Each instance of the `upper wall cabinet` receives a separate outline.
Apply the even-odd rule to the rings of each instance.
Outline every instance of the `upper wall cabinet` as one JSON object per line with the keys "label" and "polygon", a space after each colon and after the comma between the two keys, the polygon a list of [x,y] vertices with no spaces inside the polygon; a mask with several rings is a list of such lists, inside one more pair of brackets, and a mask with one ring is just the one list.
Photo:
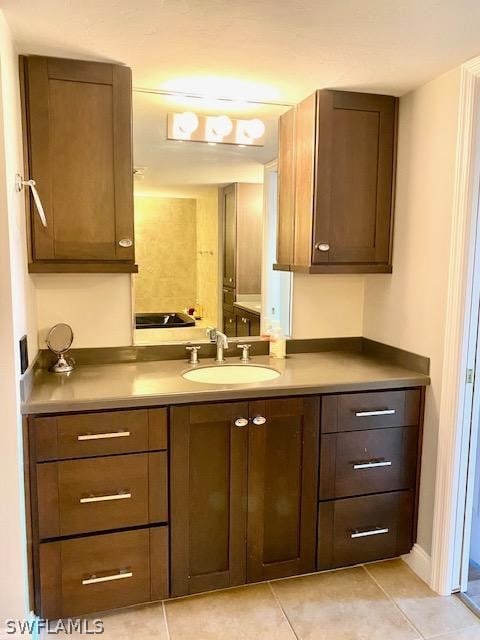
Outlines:
{"label": "upper wall cabinet", "polygon": [[131,69],[118,65],[33,56],[21,57],[21,83],[22,87],[26,175],[35,182],[46,215],[46,228],[42,223],[32,197],[28,193],[29,235],[29,272],[136,272],[134,248]]}
{"label": "upper wall cabinet", "polygon": [[398,100],[390,96],[329,90],[321,90],[312,95],[281,117],[279,140],[279,219],[276,269],[309,273],[388,273],[392,271],[391,256],[392,215],[397,111]]}

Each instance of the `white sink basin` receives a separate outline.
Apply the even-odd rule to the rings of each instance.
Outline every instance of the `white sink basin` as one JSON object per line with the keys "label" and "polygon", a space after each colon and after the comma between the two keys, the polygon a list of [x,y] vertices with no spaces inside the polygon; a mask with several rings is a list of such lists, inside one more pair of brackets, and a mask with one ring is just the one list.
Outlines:
{"label": "white sink basin", "polygon": [[212,384],[244,384],[269,381],[277,378],[281,375],[277,370],[264,366],[243,364],[245,365],[220,365],[199,367],[185,372],[182,377],[190,381]]}

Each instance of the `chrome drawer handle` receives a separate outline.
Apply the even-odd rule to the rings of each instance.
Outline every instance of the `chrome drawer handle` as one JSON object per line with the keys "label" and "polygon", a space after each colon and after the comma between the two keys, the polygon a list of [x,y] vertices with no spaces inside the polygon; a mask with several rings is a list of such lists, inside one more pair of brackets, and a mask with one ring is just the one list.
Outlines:
{"label": "chrome drawer handle", "polygon": [[132,494],[129,492],[119,492],[115,494],[94,496],[94,495],[82,498],[78,501],[82,504],[117,500],[128,499],[132,498]]}
{"label": "chrome drawer handle", "polygon": [[111,575],[104,576],[98,577],[94,574],[93,574],[88,578],[82,580],[82,585],[87,585],[94,584],[122,579],[129,578],[133,577],[133,572],[129,570],[120,570],[119,572]]}
{"label": "chrome drawer handle", "polygon": [[117,438],[122,437],[127,437],[131,435],[130,431],[119,431],[115,432],[92,434],[82,434],[77,436],[77,441],[83,441],[103,439]]}
{"label": "chrome drawer handle", "polygon": [[330,247],[331,246],[327,243],[316,243],[315,245],[315,249],[319,251],[325,252],[329,251]]}
{"label": "chrome drawer handle", "polygon": [[266,423],[267,421],[265,417],[261,416],[257,416],[252,419],[252,423],[258,426],[260,426]]}
{"label": "chrome drawer handle", "polygon": [[236,427],[244,427],[248,425],[248,419],[241,417],[239,418],[237,418],[234,423]]}
{"label": "chrome drawer handle", "polygon": [[351,538],[354,539],[358,538],[385,534],[389,533],[389,528],[375,527],[377,528],[366,530],[354,530],[351,534]]}
{"label": "chrome drawer handle", "polygon": [[382,416],[383,415],[392,415],[396,413],[396,410],[392,409],[386,409],[382,410],[364,411],[355,412],[356,417]]}
{"label": "chrome drawer handle", "polygon": [[353,464],[353,469],[356,470],[363,469],[367,469],[381,467],[388,467],[392,465],[392,461],[371,460],[373,461],[369,461],[361,462]]}

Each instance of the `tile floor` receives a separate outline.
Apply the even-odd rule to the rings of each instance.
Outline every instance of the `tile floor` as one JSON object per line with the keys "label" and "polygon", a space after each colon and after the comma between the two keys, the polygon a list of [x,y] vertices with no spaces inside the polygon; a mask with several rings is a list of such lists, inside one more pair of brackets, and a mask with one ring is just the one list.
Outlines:
{"label": "tile floor", "polygon": [[480,621],[456,596],[444,597],[436,596],[400,559],[363,566],[258,584],[184,598],[103,616],[105,633],[99,637],[109,640],[341,640],[408,640],[432,638],[440,640],[480,640]]}

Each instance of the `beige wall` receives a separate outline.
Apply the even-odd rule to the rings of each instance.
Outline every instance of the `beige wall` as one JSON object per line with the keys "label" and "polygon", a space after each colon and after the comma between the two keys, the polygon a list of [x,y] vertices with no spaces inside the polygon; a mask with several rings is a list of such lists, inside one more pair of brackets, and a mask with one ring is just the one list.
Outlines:
{"label": "beige wall", "polygon": [[363,332],[363,317],[364,277],[360,276],[309,275],[299,274],[294,274],[292,292],[292,338],[343,337],[361,336]]}
{"label": "beige wall", "polygon": [[197,249],[196,200],[189,198],[170,198],[136,195],[135,200],[135,220],[136,258],[139,265],[139,273],[134,276],[135,298],[135,312],[149,312],[182,311],[186,308],[195,304],[197,284]]}
{"label": "beige wall", "polygon": [[40,348],[46,348],[44,340],[49,329],[58,322],[65,322],[71,325],[74,333],[74,348],[130,345],[132,341],[131,282],[129,274],[39,274],[34,276],[36,291],[38,323]]}
{"label": "beige wall", "polygon": [[20,415],[20,403],[19,384],[20,379],[18,339],[26,333],[28,337],[30,358],[37,352],[36,319],[33,285],[27,273],[24,199],[23,194],[16,193],[14,187],[14,174],[23,172],[21,136],[17,53],[14,49],[11,36],[3,15],[0,10],[0,300],[0,404],[2,409],[1,428],[2,463],[0,473],[1,495],[0,562],[2,577],[0,584],[0,636],[6,618],[23,618],[28,614],[25,521],[23,475],[22,426]]}
{"label": "beige wall", "polygon": [[213,188],[211,192],[197,199],[196,231],[197,235],[197,299],[203,306],[205,322],[216,326],[218,320],[219,262],[218,247],[219,243],[218,236],[219,231],[218,216],[218,190]]}
{"label": "beige wall", "polygon": [[431,544],[437,447],[438,419],[441,385],[448,270],[459,97],[460,69],[456,68],[400,99],[398,159],[394,248],[394,270],[391,276],[365,277],[364,336],[431,357],[432,386],[427,391],[418,538],[419,544],[430,554]]}

